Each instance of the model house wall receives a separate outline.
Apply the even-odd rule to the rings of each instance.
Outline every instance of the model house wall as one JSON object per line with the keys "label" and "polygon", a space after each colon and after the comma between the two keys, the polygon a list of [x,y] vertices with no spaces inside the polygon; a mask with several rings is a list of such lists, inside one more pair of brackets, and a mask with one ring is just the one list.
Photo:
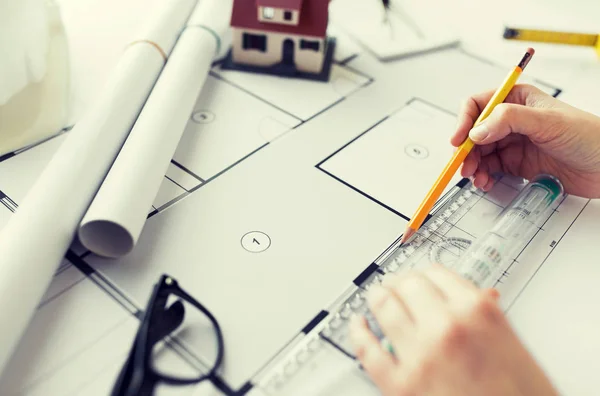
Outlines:
{"label": "model house wall", "polygon": [[329,0],[234,0],[231,21],[233,37],[231,51],[223,65],[235,69],[320,80],[324,81],[328,78],[336,41],[328,39],[327,35]]}
{"label": "model house wall", "polygon": [[320,37],[303,36],[286,33],[267,32],[259,30],[241,29],[233,28],[232,54],[234,62],[262,66],[270,66],[282,63],[291,62],[298,70],[307,72],[316,73],[320,72],[323,66],[325,47],[325,40]]}

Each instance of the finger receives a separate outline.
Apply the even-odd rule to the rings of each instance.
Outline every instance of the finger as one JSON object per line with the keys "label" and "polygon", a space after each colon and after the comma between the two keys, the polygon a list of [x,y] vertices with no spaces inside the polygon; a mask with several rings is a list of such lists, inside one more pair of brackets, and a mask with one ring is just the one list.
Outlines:
{"label": "finger", "polygon": [[[475,122],[494,94],[496,90],[489,90],[484,92],[474,95],[465,101],[462,105],[458,115],[456,131],[451,138],[451,144],[458,147],[467,137]],[[525,105],[527,101],[527,97],[532,94],[540,92],[537,88],[529,85],[515,85],[505,100],[505,102]]]}
{"label": "finger", "polygon": [[[487,105],[491,98],[494,94],[496,90],[489,90],[475,95],[465,101],[459,113],[456,130],[451,139],[451,143],[455,146],[460,145],[466,138],[480,114]],[[524,106],[528,105],[531,106],[538,102],[546,96],[549,96],[537,88],[527,84],[518,84],[513,87],[503,103],[510,103]]]}
{"label": "finger", "polygon": [[526,137],[523,135],[516,134],[512,134],[497,142],[497,151],[499,151],[513,145],[522,145]]}
{"label": "finger", "polygon": [[495,289],[480,289],[471,282],[465,279],[457,273],[438,264],[434,264],[425,270],[424,274],[435,283],[448,295],[448,305],[451,311],[455,314],[459,314],[470,307],[477,303],[481,298],[482,293],[486,296],[497,302],[499,298],[499,292]]}
{"label": "finger", "polygon": [[480,166],[476,172],[474,176],[474,179],[473,184],[476,188],[480,189],[484,187],[487,183],[489,180],[489,175],[486,170],[482,168],[483,163],[482,165],[481,163]]}
{"label": "finger", "polygon": [[483,109],[485,105],[481,106],[479,105],[484,102],[487,103],[493,94],[493,91],[481,93],[473,96],[464,101],[459,112],[457,119],[457,123],[454,134],[451,137],[450,141],[453,146],[457,147],[465,141],[471,128],[479,115]]}
{"label": "finger", "polygon": [[455,272],[439,264],[433,264],[424,270],[423,274],[441,290],[442,290],[449,300],[458,300],[471,299],[475,297],[478,289],[473,283],[468,281],[460,276]]}
{"label": "finger", "polygon": [[[414,320],[408,311],[406,306],[402,300],[398,299],[388,287],[382,286],[376,286],[370,292],[368,298],[368,305],[371,312],[375,318],[381,330],[392,345],[397,357],[400,359],[402,354],[409,345],[405,342],[410,336],[414,328]],[[384,279],[393,276],[388,274]]]}
{"label": "finger", "polygon": [[501,160],[498,153],[493,153],[486,156],[482,157],[481,161],[483,169],[487,169],[488,174],[493,174],[502,173],[506,171],[506,167]]}
{"label": "finger", "polygon": [[494,185],[495,183],[495,179],[491,177],[490,177],[487,183],[487,184],[484,185],[484,187],[482,187],[482,190],[486,192],[489,192]]}
{"label": "finger", "polygon": [[379,389],[385,394],[392,394],[393,388],[393,383],[396,367],[396,362],[391,354],[383,349],[379,341],[371,332],[368,328],[364,318],[356,316],[352,320],[350,324],[350,340],[357,358],[360,362],[364,369]]}
{"label": "finger", "polygon": [[479,149],[481,157],[484,157],[496,151],[498,145],[494,142],[495,143],[478,146],[475,146]]}
{"label": "finger", "polygon": [[443,312],[446,298],[444,292],[428,279],[420,271],[412,271],[402,276],[395,276],[394,280],[382,285],[386,287],[406,306],[406,310],[416,325],[434,325],[438,323],[438,316]]}
{"label": "finger", "polygon": [[[532,85],[528,84],[516,84],[511,90],[503,102],[525,106],[535,106],[535,104],[545,97],[549,97],[551,96]],[[487,105],[493,94],[496,90],[494,89],[478,96],[477,97],[482,100],[477,102],[482,109]]]}
{"label": "finger", "polygon": [[553,113],[546,110],[532,108],[514,104],[503,103],[497,106],[492,112],[488,118],[469,132],[469,136],[477,145],[487,144],[499,141],[511,134],[519,134],[527,136],[534,142],[541,143],[550,139],[555,129],[547,127],[554,124],[549,118],[553,117]]}
{"label": "finger", "polygon": [[461,172],[461,176],[465,178],[469,178],[474,175],[479,165],[479,152],[478,148],[474,148],[467,156],[462,165]]}

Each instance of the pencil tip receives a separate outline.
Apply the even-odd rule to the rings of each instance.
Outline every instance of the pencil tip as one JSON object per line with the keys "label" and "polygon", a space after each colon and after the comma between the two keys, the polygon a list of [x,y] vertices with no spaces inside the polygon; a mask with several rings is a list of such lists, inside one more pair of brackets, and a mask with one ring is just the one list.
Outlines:
{"label": "pencil tip", "polygon": [[400,245],[402,245],[407,241],[414,235],[416,231],[413,229],[409,227],[405,230],[405,231],[400,241]]}

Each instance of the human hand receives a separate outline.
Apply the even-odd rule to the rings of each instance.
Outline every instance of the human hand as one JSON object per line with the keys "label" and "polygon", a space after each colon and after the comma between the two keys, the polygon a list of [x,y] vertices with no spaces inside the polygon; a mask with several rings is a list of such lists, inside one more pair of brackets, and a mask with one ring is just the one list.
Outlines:
{"label": "human hand", "polygon": [[365,370],[385,396],[426,395],[430,396],[499,395],[557,395],[553,387],[513,332],[497,303],[495,293],[479,289],[469,282],[441,266],[433,266],[424,271],[412,271],[403,275],[386,275],[381,287],[374,288],[368,299],[370,309],[394,350],[395,356],[386,351],[368,328],[364,318],[354,318],[351,325],[351,338],[357,356]]}
{"label": "human hand", "polygon": [[497,106],[483,123],[471,130],[475,121],[492,96],[492,91],[477,94],[466,101],[460,113],[456,130],[451,139],[452,145],[458,147],[469,135],[476,146],[464,161],[461,171],[463,177],[472,178],[475,186],[487,191],[493,186],[492,174],[505,173],[530,179],[541,173],[551,174],[558,178],[564,186],[566,193],[591,198],[600,198],[600,118],[568,105],[530,85],[516,85],[503,103]]}

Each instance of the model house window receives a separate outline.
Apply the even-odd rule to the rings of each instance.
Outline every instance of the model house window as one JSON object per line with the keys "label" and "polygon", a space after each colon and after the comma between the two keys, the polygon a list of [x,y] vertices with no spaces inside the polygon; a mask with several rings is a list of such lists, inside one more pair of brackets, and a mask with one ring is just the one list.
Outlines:
{"label": "model house window", "polygon": [[243,50],[253,49],[258,50],[262,52],[266,52],[266,35],[259,35],[244,33],[243,36]]}
{"label": "model house window", "polygon": [[301,50],[305,49],[309,49],[315,51],[319,51],[320,46],[320,42],[318,41],[305,40],[301,40],[300,43],[300,48]]}
{"label": "model house window", "polygon": [[263,18],[266,19],[273,19],[275,13],[274,8],[270,7],[264,7],[263,10]]}
{"label": "model house window", "polygon": [[285,11],[284,14],[284,20],[289,21],[293,20],[292,19],[292,12],[290,11]]}

